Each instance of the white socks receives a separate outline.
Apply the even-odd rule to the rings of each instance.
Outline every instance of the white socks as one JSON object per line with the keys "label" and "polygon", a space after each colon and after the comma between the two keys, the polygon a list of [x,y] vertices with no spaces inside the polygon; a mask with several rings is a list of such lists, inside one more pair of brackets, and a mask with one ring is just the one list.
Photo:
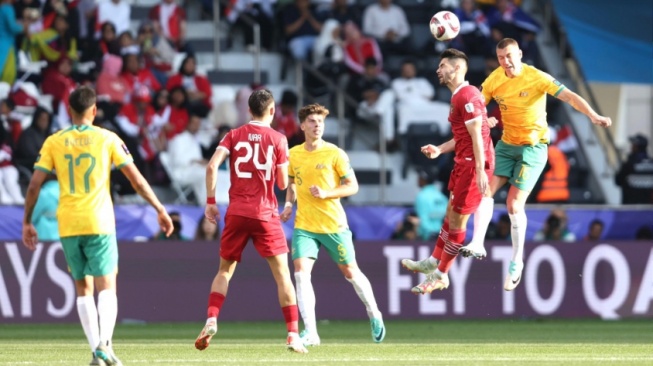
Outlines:
{"label": "white socks", "polygon": [[527,223],[527,217],[525,211],[520,212],[515,214],[509,214],[511,222],[511,237],[513,249],[513,254],[512,261],[516,263],[523,263],[523,253],[526,233]]}
{"label": "white socks", "polygon": [[434,269],[438,267],[440,262],[439,260],[432,256],[429,256],[427,260],[429,264],[430,264],[432,269]]}
{"label": "white socks", "polygon": [[367,277],[363,273],[359,271],[350,279],[346,278],[353,286],[357,294],[366,307],[367,312],[370,319],[375,318],[382,319],[382,314],[378,309],[371,285]]}
{"label": "white socks", "polygon": [[77,309],[81,324],[89,344],[91,351],[95,351],[100,342],[99,326],[98,321],[98,313],[93,296],[79,296],[76,301]]}
{"label": "white socks", "polygon": [[299,272],[294,273],[296,282],[297,304],[306,330],[312,333],[317,333],[316,324],[315,308],[316,300],[314,290],[311,281],[311,273]]}
{"label": "white socks", "polygon": [[113,334],[116,322],[117,314],[117,298],[115,290],[104,290],[98,293],[98,301],[97,310],[99,314],[100,340],[103,344],[110,344]]}
{"label": "white socks", "polygon": [[473,222],[473,237],[471,243],[475,243],[482,246],[484,242],[488,226],[492,218],[494,206],[494,199],[490,197],[483,197],[474,215]]}

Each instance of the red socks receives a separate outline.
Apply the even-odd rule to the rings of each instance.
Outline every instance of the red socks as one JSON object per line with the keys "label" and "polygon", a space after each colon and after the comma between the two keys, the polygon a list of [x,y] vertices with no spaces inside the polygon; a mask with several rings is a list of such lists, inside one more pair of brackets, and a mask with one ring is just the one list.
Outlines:
{"label": "red socks", "polygon": [[224,301],[226,297],[222,294],[217,292],[211,292],[209,296],[208,309],[207,314],[208,312],[208,318],[215,317],[217,318]]}
{"label": "red socks", "polygon": [[298,310],[297,305],[291,305],[282,307],[282,309],[286,324],[288,332],[298,333]]}
{"label": "red socks", "polygon": [[442,252],[442,256],[441,261],[438,267],[441,273],[447,273],[452,265],[454,260],[458,256],[458,251],[462,245],[465,239],[466,233],[466,229],[461,229],[457,230],[453,230],[449,231],[448,238],[445,240],[444,249]]}
{"label": "red socks", "polygon": [[440,261],[442,257],[443,248],[445,247],[445,243],[449,236],[449,223],[448,218],[445,218],[436,242],[436,245],[432,253],[432,257]]}

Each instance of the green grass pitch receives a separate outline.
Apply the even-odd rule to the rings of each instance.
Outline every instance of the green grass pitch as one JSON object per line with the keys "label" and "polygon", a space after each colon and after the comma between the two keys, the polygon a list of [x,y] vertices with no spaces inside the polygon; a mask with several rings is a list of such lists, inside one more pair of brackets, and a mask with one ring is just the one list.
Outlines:
{"label": "green grass pitch", "polygon": [[[577,320],[452,321],[440,320],[406,321],[386,321],[387,335],[384,343],[376,344],[371,340],[368,322],[354,321],[320,322],[318,326],[322,340],[322,346],[309,348],[309,354],[294,354],[285,350],[285,327],[283,322],[222,322],[208,349],[201,352],[194,349],[194,341],[203,324],[118,324],[114,336],[114,349],[125,365],[430,365],[649,365],[653,365],[653,324],[650,319],[622,321]],[[5,325],[0,325],[0,365],[87,365],[92,357],[79,324],[41,325]]]}

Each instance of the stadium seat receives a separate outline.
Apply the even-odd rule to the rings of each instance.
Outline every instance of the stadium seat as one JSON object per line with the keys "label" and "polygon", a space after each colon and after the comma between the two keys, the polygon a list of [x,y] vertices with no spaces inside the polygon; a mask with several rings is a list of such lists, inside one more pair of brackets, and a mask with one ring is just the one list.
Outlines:
{"label": "stadium seat", "polygon": [[192,187],[189,185],[184,186],[178,182],[178,177],[174,176],[171,170],[170,163],[170,158],[167,152],[163,151],[159,153],[159,159],[162,166],[170,179],[171,185],[177,196],[175,203],[183,204],[187,204],[191,201],[190,197],[192,193]]}
{"label": "stadium seat", "polygon": [[402,139],[402,148],[404,152],[404,162],[402,168],[402,178],[406,178],[409,167],[420,168],[437,166],[441,165],[441,161],[426,158],[421,151],[421,147],[428,144],[438,145],[444,142],[447,137],[441,132],[437,123],[414,122],[409,125],[406,133]]}

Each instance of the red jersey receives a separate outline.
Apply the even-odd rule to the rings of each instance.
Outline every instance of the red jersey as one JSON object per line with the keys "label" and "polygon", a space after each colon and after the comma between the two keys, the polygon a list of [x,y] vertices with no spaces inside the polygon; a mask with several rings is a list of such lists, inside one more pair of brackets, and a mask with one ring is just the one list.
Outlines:
{"label": "red jersey", "polygon": [[225,149],[229,154],[230,173],[231,185],[229,192],[229,205],[227,209],[227,215],[237,215],[265,221],[269,221],[273,216],[278,216],[278,205],[274,189],[277,167],[288,164],[288,146],[286,137],[265,124],[255,121],[249,123],[228,132],[219,144],[218,149]]}
{"label": "red jersey", "polygon": [[483,122],[482,127],[483,149],[485,153],[485,169],[494,168],[494,149],[490,135],[490,130],[487,120],[487,115],[484,98],[479,90],[475,86],[470,86],[468,82],[465,82],[453,92],[449,117],[454,140],[456,141],[454,163],[469,166],[475,166],[475,161],[472,138],[466,127],[466,123],[480,116]]}

